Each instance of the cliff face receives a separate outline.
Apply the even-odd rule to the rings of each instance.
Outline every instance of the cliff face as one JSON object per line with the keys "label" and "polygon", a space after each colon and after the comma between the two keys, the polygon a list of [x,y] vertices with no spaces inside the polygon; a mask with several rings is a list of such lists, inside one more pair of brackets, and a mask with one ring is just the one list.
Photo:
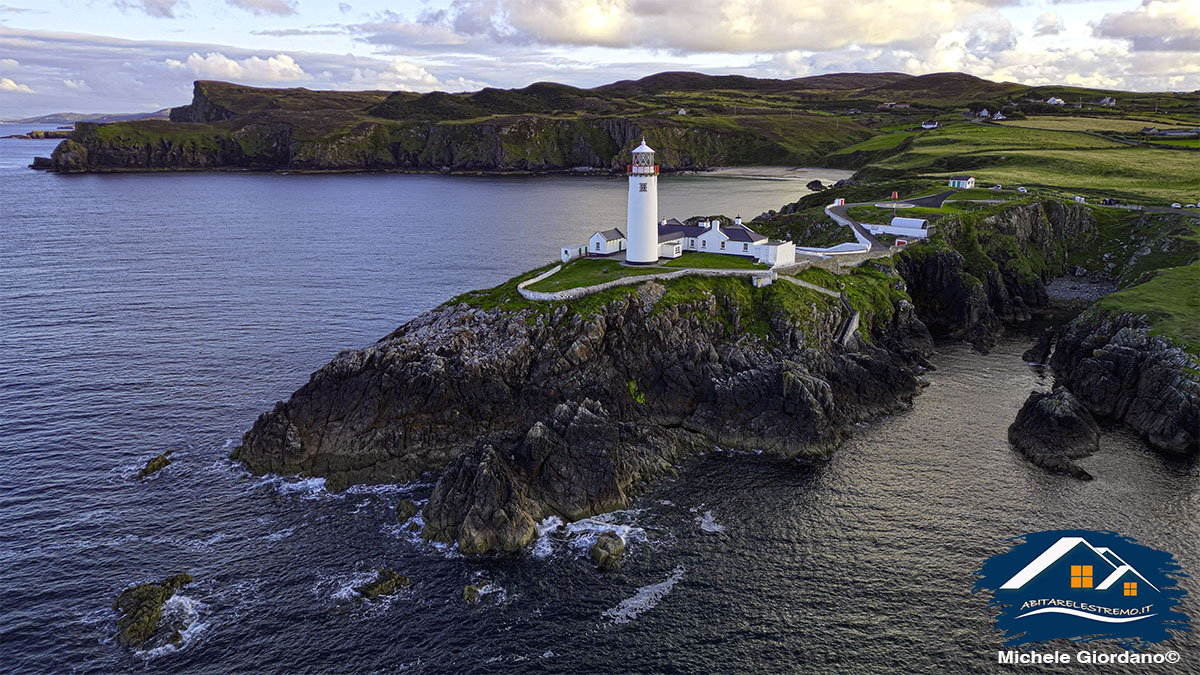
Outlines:
{"label": "cliff face", "polygon": [[991,348],[1004,323],[1030,321],[1033,310],[1048,307],[1049,300],[1045,284],[1066,270],[1070,253],[1091,244],[1097,238],[1097,227],[1089,209],[1083,206],[1044,201],[1021,204],[982,217],[958,216],[937,220],[940,241],[919,245],[896,256],[896,267],[905,278],[921,318],[934,332],[967,339],[984,352]]}
{"label": "cliff face", "polygon": [[[572,520],[626,505],[639,482],[672,471],[672,461],[711,446],[760,449],[785,457],[823,452],[840,441],[855,422],[901,407],[919,389],[912,361],[930,355],[933,342],[906,302],[872,343],[904,346],[893,352],[858,341],[848,351],[831,343],[843,317],[837,303],[790,284],[752,290],[744,280],[724,280],[715,290],[678,302],[670,289],[651,282],[584,315],[559,304],[553,311],[478,309],[462,304],[444,306],[415,319],[370,348],[340,354],[290,398],[259,418],[233,455],[253,471],[323,475],[333,489],[352,483],[410,479],[426,471],[444,471],[425,510],[426,536],[458,543],[466,551],[521,548],[534,537],[536,522],[552,514]],[[808,320],[770,310],[780,300],[806,303]],[[761,309],[764,320],[745,323]]]}
{"label": "cliff face", "polygon": [[1050,361],[1057,381],[1063,383],[1096,417],[1126,423],[1156,449],[1178,453],[1196,453],[1200,446],[1200,363],[1166,339],[1150,335],[1150,328],[1143,318],[1127,314],[1113,314],[1092,310],[1074,320],[1061,335]]}

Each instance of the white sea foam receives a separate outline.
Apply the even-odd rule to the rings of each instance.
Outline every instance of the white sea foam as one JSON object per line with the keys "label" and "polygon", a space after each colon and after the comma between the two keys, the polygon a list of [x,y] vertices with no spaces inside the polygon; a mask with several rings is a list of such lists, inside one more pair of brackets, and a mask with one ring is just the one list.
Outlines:
{"label": "white sea foam", "polygon": [[200,620],[202,612],[207,608],[205,604],[186,595],[177,592],[163,604],[160,625],[166,626],[181,625],[186,626],[180,633],[182,639],[179,646],[169,643],[153,648],[134,652],[140,657],[146,660],[152,660],[187,647],[211,626],[211,622]]}
{"label": "white sea foam", "polygon": [[284,529],[268,534],[265,538],[271,541],[280,541],[293,535],[299,526],[294,526],[289,528]]}
{"label": "white sea foam", "polygon": [[701,530],[708,532],[719,532],[725,530],[725,526],[718,524],[715,519],[711,511],[705,511],[702,516],[697,516],[696,520]]}
{"label": "white sea foam", "polygon": [[[565,538],[567,546],[574,549],[590,550],[602,532],[615,531],[627,545],[635,542],[640,543],[648,541],[648,537],[644,529],[635,525],[615,522],[619,520],[631,519],[641,512],[640,508],[611,512],[565,524]],[[539,558],[544,558],[553,554],[559,541],[560,528],[564,526],[564,522],[559,516],[550,516],[537,525],[538,537],[531,549],[531,554]]]}
{"label": "white sea foam", "polygon": [[674,570],[671,576],[663,582],[640,587],[635,595],[622,601],[616,606],[605,611],[603,615],[612,619],[614,623],[622,624],[627,623],[637,618],[641,614],[655,607],[684,576],[685,570],[684,565],[678,565]]}

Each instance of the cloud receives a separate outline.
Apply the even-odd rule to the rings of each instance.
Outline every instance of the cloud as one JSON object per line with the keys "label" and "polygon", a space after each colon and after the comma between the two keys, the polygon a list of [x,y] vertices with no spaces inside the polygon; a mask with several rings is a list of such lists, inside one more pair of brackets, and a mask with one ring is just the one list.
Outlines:
{"label": "cloud", "polygon": [[0,68],[8,69],[12,69],[17,67],[20,65],[18,61],[14,59],[8,58],[0,59]]}
{"label": "cloud", "polygon": [[1035,36],[1059,35],[1064,29],[1061,16],[1052,12],[1046,12],[1037,17],[1033,26]]}
{"label": "cloud", "polygon": [[281,53],[264,59],[258,56],[250,56],[239,60],[231,58],[220,52],[210,52],[204,56],[193,51],[185,61],[169,58],[164,61],[171,69],[187,69],[199,77],[206,79],[220,79],[254,83],[267,82],[284,82],[308,79],[309,75],[301,68],[291,56]]}
{"label": "cloud", "polygon": [[320,29],[268,29],[251,31],[251,34],[278,37],[312,36],[313,35],[338,35],[344,33],[344,30],[331,28],[322,28]]}
{"label": "cloud", "polygon": [[352,11],[352,6],[345,2],[339,2],[338,8],[341,13],[348,13]]}
{"label": "cloud", "polygon": [[296,0],[225,0],[228,4],[248,11],[258,15],[277,15],[282,16],[297,14],[297,4]]}
{"label": "cloud", "polygon": [[123,10],[133,9],[142,11],[150,16],[158,18],[175,18],[176,8],[186,6],[186,0],[115,0],[114,5]]}
{"label": "cloud", "polygon": [[45,10],[17,7],[6,5],[0,5],[0,13],[18,14],[31,13],[46,13]]}
{"label": "cloud", "polygon": [[35,90],[27,85],[18,83],[7,77],[0,77],[0,91],[25,94],[32,94],[36,93]]}
{"label": "cloud", "polygon": [[63,85],[70,89],[78,91],[84,91],[89,89],[86,81],[78,80],[64,79],[62,81]]}
{"label": "cloud", "polygon": [[1142,4],[1134,10],[1107,14],[1092,25],[1094,35],[1098,37],[1127,40],[1135,51],[1173,51],[1200,52],[1200,3],[1195,0],[1143,0]]}

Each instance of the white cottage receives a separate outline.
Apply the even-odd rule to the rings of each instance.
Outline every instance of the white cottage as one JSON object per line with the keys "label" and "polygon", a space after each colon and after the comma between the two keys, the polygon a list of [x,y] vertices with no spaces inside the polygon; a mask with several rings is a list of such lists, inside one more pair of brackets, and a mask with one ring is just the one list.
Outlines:
{"label": "white cottage", "polygon": [[606,231],[598,231],[590,237],[588,247],[588,255],[593,256],[605,256],[614,254],[619,252],[625,250],[626,238],[624,234],[618,229],[614,228]]}
{"label": "white cottage", "polygon": [[968,176],[954,176],[949,179],[949,186],[952,187],[964,189],[971,189],[975,187],[975,181],[974,177]]}

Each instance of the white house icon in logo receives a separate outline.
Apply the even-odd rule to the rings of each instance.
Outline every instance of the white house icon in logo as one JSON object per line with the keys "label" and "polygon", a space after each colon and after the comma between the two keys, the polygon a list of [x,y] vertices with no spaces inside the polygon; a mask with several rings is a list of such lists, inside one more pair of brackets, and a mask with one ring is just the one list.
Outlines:
{"label": "white house icon in logo", "polygon": [[[1109,548],[1093,546],[1082,537],[1062,537],[999,588],[1011,590],[1019,589],[1053,564],[1081,545],[1085,546],[1101,561],[1110,567],[1111,571],[1100,584],[1093,587],[1098,591],[1105,591],[1128,574],[1134,575],[1156,591],[1160,590],[1134,568],[1127,563]],[[1084,587],[1091,588],[1093,584],[1089,583]]]}

